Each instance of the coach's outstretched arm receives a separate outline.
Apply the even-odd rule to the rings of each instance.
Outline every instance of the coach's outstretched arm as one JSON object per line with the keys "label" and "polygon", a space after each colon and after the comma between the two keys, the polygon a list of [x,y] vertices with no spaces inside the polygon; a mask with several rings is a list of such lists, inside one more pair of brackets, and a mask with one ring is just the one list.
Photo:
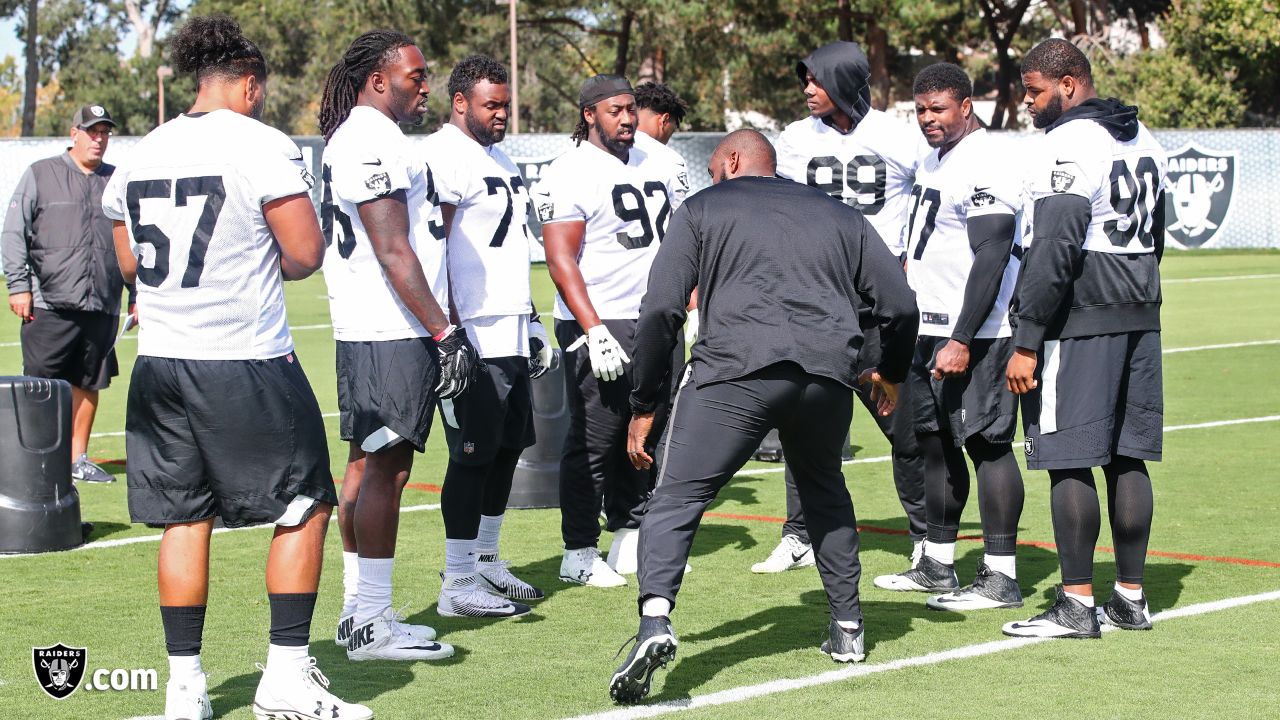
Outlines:
{"label": "coach's outstretched arm", "polygon": [[881,352],[879,366],[864,371],[860,381],[874,384],[873,398],[879,403],[879,411],[883,416],[892,411],[896,398],[897,385],[905,380],[911,361],[919,323],[919,314],[914,297],[897,258],[889,250],[873,227],[858,214],[857,221],[846,226],[860,234],[849,239],[852,248],[854,288],[880,328]]}
{"label": "coach's outstretched arm", "polygon": [[633,387],[630,402],[633,413],[652,413],[661,401],[663,381],[671,371],[671,359],[680,329],[686,318],[688,299],[698,283],[698,262],[701,240],[695,227],[696,221],[690,208],[682,205],[672,217],[667,233],[655,257],[650,273],[637,324],[632,364]]}

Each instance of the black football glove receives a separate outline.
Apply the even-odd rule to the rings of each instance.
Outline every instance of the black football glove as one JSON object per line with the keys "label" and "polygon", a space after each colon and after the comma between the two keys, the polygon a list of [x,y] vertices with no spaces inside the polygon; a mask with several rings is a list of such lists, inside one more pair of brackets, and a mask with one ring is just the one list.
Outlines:
{"label": "black football glove", "polygon": [[455,327],[443,338],[437,342],[440,368],[440,379],[435,389],[439,399],[448,399],[462,394],[476,378],[478,372],[486,367],[462,328]]}

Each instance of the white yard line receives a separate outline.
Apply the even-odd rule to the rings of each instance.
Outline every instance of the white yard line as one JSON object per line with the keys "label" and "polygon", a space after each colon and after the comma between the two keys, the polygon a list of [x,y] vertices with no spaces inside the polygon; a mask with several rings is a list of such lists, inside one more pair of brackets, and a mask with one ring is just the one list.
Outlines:
{"label": "white yard line", "polygon": [[1235,425],[1280,421],[1280,415],[1273,415],[1259,417],[1217,421],[1173,426],[1166,426],[1163,428],[1164,432],[1172,432],[1184,430],[1221,427]]}
{"label": "white yard line", "polygon": [[1199,277],[1193,278],[1167,279],[1162,280],[1162,285],[1175,284],[1207,282],[1252,280],[1280,278],[1280,273],[1274,273],[1270,274],[1255,274]]}
{"label": "white yard line", "polygon": [[1263,340],[1196,346],[1173,348],[1167,348],[1163,350],[1163,354],[1171,354],[1210,350],[1228,349],[1244,347],[1275,345],[1280,344],[1280,339],[1272,339],[1268,340]]}
{"label": "white yard line", "polygon": [[[776,468],[772,468],[748,470],[741,470],[734,475],[740,476],[763,475],[779,473],[785,472],[785,467],[780,467]],[[879,456],[867,458],[847,460],[842,462],[842,465],[877,463],[887,462],[891,460],[891,456]]]}
{"label": "white yard line", "polygon": [[[840,669],[800,678],[781,679],[733,688],[687,699],[626,708],[579,716],[573,720],[629,720],[742,702],[753,699],[799,689],[830,684],[881,673],[985,656],[1022,648],[1050,640],[1046,638],[1011,638],[967,646],[883,663],[850,665]],[[1190,605],[1157,613],[1151,618],[1155,622],[1207,614],[1258,603],[1280,600],[1280,591],[1270,592]],[[1110,626],[1103,626],[1102,631],[1107,632],[1117,629]],[[679,662],[673,666],[678,673]]]}

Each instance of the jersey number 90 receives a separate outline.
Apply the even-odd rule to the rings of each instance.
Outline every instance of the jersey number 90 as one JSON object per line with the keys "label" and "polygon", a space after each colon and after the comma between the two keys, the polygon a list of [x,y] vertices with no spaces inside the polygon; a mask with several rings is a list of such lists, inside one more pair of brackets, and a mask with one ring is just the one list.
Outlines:
{"label": "jersey number 90", "polygon": [[[876,215],[884,205],[887,176],[886,162],[876,154],[854,156],[847,164],[832,156],[821,156],[812,158],[807,165],[807,184],[821,190],[855,208],[865,215]],[[819,181],[820,170],[829,170],[829,180]],[[846,188],[852,192],[852,197],[845,197]]]}
{"label": "jersey number 90", "polygon": [[1103,228],[1112,244],[1117,247],[1126,247],[1136,236],[1143,247],[1150,248],[1154,243],[1152,232],[1152,214],[1158,203],[1162,201],[1159,190],[1159,169],[1153,158],[1145,156],[1138,159],[1131,173],[1125,160],[1114,160],[1110,175],[1110,203],[1120,218],[1105,222]]}

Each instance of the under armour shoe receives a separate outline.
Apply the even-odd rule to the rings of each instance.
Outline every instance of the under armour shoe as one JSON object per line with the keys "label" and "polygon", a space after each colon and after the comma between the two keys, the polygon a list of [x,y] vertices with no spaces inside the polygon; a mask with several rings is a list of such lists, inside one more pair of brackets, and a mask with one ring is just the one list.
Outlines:
{"label": "under armour shoe", "polygon": [[529,606],[486,591],[475,575],[471,574],[450,577],[442,574],[442,585],[437,607],[438,615],[448,617],[504,618],[517,617],[529,613],[531,609]]}
{"label": "under armour shoe", "polygon": [[796,535],[783,535],[780,542],[774,549],[766,560],[752,565],[751,569],[752,573],[763,574],[779,573],[794,569],[815,566],[815,560],[812,546],[804,542]]}
{"label": "under armour shoe", "polygon": [[850,630],[842,627],[833,619],[829,625],[829,638],[823,642],[820,648],[822,653],[828,655],[836,662],[860,662],[865,659],[864,626],[860,625],[856,630]]}
{"label": "under armour shoe", "polygon": [[318,668],[314,657],[309,657],[307,663],[296,668],[268,673],[261,663],[255,666],[264,673],[255,693],[253,712],[256,720],[367,720],[374,717],[373,712],[366,706],[344,702],[328,691],[329,681]]}
{"label": "under armour shoe", "polygon": [[931,597],[926,600],[926,606],[932,609],[959,611],[1023,607],[1023,600],[1020,588],[1015,580],[989,567],[980,560],[974,582],[970,585],[952,592]]}
{"label": "under armour shoe", "polygon": [[88,459],[87,454],[81,454],[73,466],[71,476],[73,481],[91,483],[110,483],[115,482],[115,477]]}
{"label": "under armour shoe", "polygon": [[397,660],[408,661],[444,659],[454,655],[454,648],[448,644],[420,640],[405,632],[402,625],[387,617],[388,613],[384,613],[367,622],[353,627],[347,644],[347,658],[353,661],[382,660]]}
{"label": "under armour shoe", "polygon": [[201,672],[198,679],[179,682],[172,679],[166,684],[165,720],[207,720],[214,717],[207,691],[207,676]]}
{"label": "under armour shoe", "polygon": [[1048,610],[1026,621],[1012,622],[1005,624],[1002,629],[1004,634],[1015,637],[1084,638],[1099,638],[1101,634],[1096,610],[1066,595],[1061,585],[1055,587],[1056,601]]}
{"label": "under armour shoe", "polygon": [[944,564],[927,555],[922,555],[917,566],[899,574],[877,576],[874,580],[875,586],[884,589],[898,591],[938,592],[948,592],[959,588],[958,579],[953,565]]}
{"label": "under armour shoe", "polygon": [[495,554],[479,554],[475,577],[481,588],[493,594],[515,600],[527,601],[540,600],[545,597],[543,591],[516,577],[509,571],[510,561],[502,560]]}
{"label": "under armour shoe", "polygon": [[599,550],[595,546],[565,551],[559,573],[560,579],[567,582],[596,587],[614,587],[626,585],[626,579],[613,570],[601,557]]}
{"label": "under armour shoe", "polygon": [[[420,641],[428,642],[436,639],[437,634],[432,626],[409,624],[403,622],[406,618],[402,611],[394,611],[389,608],[383,613],[389,621],[399,625],[401,631]],[[354,624],[354,613],[340,618],[335,635],[335,645],[345,648]]]}
{"label": "under armour shoe", "polygon": [[1145,595],[1138,601],[1131,600],[1114,591],[1112,597],[1103,605],[1097,608],[1097,618],[1101,623],[1128,630],[1150,630],[1152,626],[1151,617]]}
{"label": "under armour shoe", "polygon": [[622,704],[635,704],[648,694],[653,673],[675,658],[678,641],[668,617],[641,616],[638,633],[632,639],[635,643],[626,659],[612,677],[609,690],[612,700]]}

